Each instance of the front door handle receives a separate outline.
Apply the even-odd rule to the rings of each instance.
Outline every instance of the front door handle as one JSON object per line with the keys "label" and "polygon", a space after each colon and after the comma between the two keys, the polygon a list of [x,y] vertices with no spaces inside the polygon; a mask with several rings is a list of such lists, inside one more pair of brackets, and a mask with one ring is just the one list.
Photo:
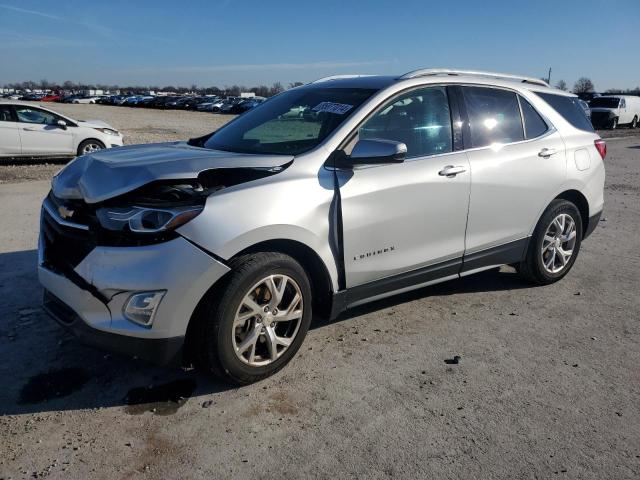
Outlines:
{"label": "front door handle", "polygon": [[39,131],[38,129],[34,128],[24,127],[23,130],[26,131]]}
{"label": "front door handle", "polygon": [[458,174],[462,173],[466,171],[466,167],[460,166],[446,165],[440,172],[439,170],[439,175],[441,176],[445,176],[449,178],[455,177]]}
{"label": "front door handle", "polygon": [[548,158],[558,152],[553,148],[543,148],[538,154],[538,156],[544,158]]}

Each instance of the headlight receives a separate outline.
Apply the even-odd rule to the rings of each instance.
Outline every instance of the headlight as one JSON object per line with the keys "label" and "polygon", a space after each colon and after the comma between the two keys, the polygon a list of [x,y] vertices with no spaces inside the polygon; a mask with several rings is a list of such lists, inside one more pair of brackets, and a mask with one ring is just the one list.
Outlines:
{"label": "headlight", "polygon": [[114,136],[118,136],[119,134],[120,133],[116,130],[107,128],[94,128],[97,130],[105,134]]}
{"label": "headlight", "polygon": [[103,207],[96,212],[101,225],[108,230],[117,231],[123,231],[127,230],[137,233],[155,233],[175,230],[194,218],[202,212],[204,206],[195,206],[168,208],[157,208],[139,207],[135,206],[133,207],[117,208]]}

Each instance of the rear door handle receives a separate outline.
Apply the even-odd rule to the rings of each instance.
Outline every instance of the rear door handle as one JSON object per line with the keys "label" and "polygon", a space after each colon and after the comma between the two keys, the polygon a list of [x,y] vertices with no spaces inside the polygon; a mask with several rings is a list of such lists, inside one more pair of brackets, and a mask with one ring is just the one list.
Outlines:
{"label": "rear door handle", "polygon": [[538,156],[544,158],[548,158],[553,155],[557,153],[556,149],[552,148],[543,148],[538,154]]}
{"label": "rear door handle", "polygon": [[450,178],[454,177],[458,174],[462,173],[466,171],[466,167],[460,166],[446,165],[440,172],[439,170],[439,175],[441,176],[445,176]]}
{"label": "rear door handle", "polygon": [[26,131],[38,131],[38,130],[34,128],[24,127],[23,130]]}

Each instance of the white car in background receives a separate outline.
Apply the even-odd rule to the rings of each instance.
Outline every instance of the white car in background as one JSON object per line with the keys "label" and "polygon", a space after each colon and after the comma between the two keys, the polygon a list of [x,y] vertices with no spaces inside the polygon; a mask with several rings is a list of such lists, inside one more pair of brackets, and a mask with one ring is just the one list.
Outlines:
{"label": "white car in background", "polygon": [[0,158],[19,157],[69,157],[91,153],[99,150],[123,145],[123,137],[116,129],[106,123],[99,120],[90,120],[86,121],[76,120],[44,108],[23,103],[11,103],[1,102],[0,107]]}
{"label": "white car in background", "polygon": [[89,96],[87,97],[82,97],[73,99],[71,103],[76,104],[95,104],[96,102],[100,97],[96,96]]}

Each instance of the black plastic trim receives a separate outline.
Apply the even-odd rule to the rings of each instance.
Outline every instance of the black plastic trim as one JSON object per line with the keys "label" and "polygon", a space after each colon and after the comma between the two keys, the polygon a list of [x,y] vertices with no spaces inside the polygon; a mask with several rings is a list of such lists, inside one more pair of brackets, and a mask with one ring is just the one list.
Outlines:
{"label": "black plastic trim", "polygon": [[599,222],[603,212],[603,210],[601,210],[601,211],[592,216],[589,217],[587,229],[585,231],[583,235],[583,240],[590,236],[596,228]]}
{"label": "black plastic trim", "polygon": [[158,365],[169,366],[179,366],[182,362],[182,357],[184,342],[184,336],[155,339],[148,339],[117,334],[94,329],[83,321],[72,309],[49,291],[45,290],[43,300],[43,308],[53,319],[76,336],[81,342],[103,350],[129,357],[136,357]]}
{"label": "black plastic trim", "polygon": [[399,274],[352,287],[334,294],[333,303],[331,313],[331,319],[336,317],[354,303],[381,295],[435,280],[449,276],[458,274],[462,264],[462,258],[458,258],[447,261]]}
{"label": "black plastic trim", "polygon": [[462,268],[461,272],[465,272],[495,265],[502,265],[518,263],[524,259],[527,249],[529,237],[511,242],[464,256]]}

